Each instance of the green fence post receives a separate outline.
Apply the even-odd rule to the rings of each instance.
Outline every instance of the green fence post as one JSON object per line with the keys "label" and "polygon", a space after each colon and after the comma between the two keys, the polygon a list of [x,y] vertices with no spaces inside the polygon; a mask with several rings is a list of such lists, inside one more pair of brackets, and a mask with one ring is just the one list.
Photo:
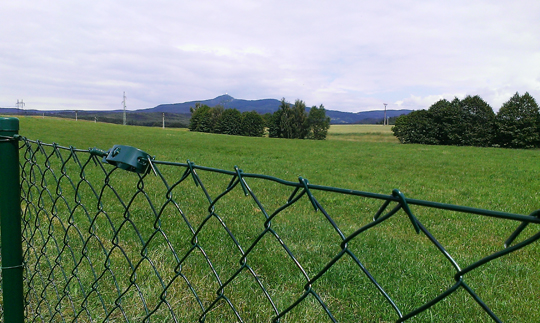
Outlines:
{"label": "green fence post", "polygon": [[19,133],[19,120],[16,118],[4,118],[0,117],[0,211],[2,270],[2,282],[4,321],[6,323],[24,323],[23,276],[22,241],[21,232],[21,217],[20,194],[19,167],[19,157],[18,140],[14,140],[13,136]]}

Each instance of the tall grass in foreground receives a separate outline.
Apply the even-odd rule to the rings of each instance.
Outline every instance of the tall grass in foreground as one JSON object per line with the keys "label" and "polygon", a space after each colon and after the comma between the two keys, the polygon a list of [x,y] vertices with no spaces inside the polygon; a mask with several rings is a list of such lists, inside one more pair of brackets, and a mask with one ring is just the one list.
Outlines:
{"label": "tall grass in foreground", "polygon": [[[296,182],[299,175],[316,184],[387,194],[398,187],[407,197],[524,214],[540,208],[540,198],[538,194],[539,150],[510,150],[485,148],[402,145],[377,138],[388,135],[374,132],[364,138],[360,130],[351,131],[357,140],[340,140],[338,132],[323,142],[224,136],[155,128],[129,127],[75,121],[21,118],[21,134],[29,138],[81,148],[96,147],[106,150],[116,144],[135,146],[155,156],[158,160],[183,162],[188,159],[200,165],[231,170],[235,164],[248,173],[260,173]],[[453,284],[452,269],[423,235],[415,234],[405,216],[397,216],[352,242],[350,246],[404,310],[411,311]],[[504,321],[515,322],[540,321],[540,314],[535,302],[538,298],[540,265],[537,261],[540,249],[537,243],[519,252],[489,264],[467,277],[467,281]],[[498,249],[518,224],[466,214],[413,208],[413,212],[442,243],[463,267]],[[352,261],[344,257],[314,286],[337,319],[344,322],[357,321],[375,322],[396,320],[395,314]],[[322,268],[338,250],[340,241],[319,211],[315,213],[307,200],[302,200],[285,211],[272,224],[311,276]],[[134,200],[132,220],[139,229],[140,237],[130,228],[120,232],[119,242],[134,261],[142,259],[137,281],[148,294],[148,309],[158,304],[161,292],[159,279],[152,273],[157,269],[165,282],[173,278],[176,259],[164,247],[165,241],[156,238],[147,247],[147,256],[155,261],[154,269],[141,255],[142,240],[148,242],[155,229],[151,209],[144,198]],[[301,295],[305,281],[274,239],[265,237],[249,259],[250,264],[266,285],[280,311]],[[215,206],[242,246],[249,245],[263,229],[264,219],[259,208],[238,188]],[[315,193],[317,198],[346,235],[371,221],[381,202],[330,193]],[[220,277],[230,277],[238,267],[238,250],[216,219],[212,218],[199,237],[207,253],[215,259],[215,267]],[[457,322],[490,321],[466,293],[460,291],[411,321]],[[244,275],[236,280],[227,294],[247,321],[259,322],[271,319],[273,312],[251,277]],[[172,192],[192,226],[197,227],[206,216],[208,204],[199,188],[190,179]],[[183,269],[205,306],[209,306],[218,286],[201,255],[190,257]],[[197,302],[182,279],[176,279],[167,296],[177,314],[186,321],[195,321],[200,313]],[[160,225],[179,255],[188,251],[190,232],[174,210],[166,210]],[[116,248],[109,259],[118,277],[118,287],[113,286],[109,272],[105,271],[102,298],[109,301],[119,296],[114,290],[128,287],[131,269],[124,256]],[[249,184],[267,210],[273,210],[286,201],[291,192],[281,186],[251,179]],[[99,215],[93,224],[105,230],[99,233],[105,241],[114,237],[110,221],[116,229],[124,224],[122,210],[113,193],[108,191],[103,199],[111,202],[110,219]],[[308,299],[283,319],[288,322],[327,321],[327,316],[312,298]],[[128,199],[136,191],[137,179],[133,174],[115,172],[113,178],[122,199]],[[157,206],[165,203],[166,191],[158,178],[150,175],[145,178],[145,189]],[[213,199],[225,189],[230,178],[201,172],[201,177]],[[137,293],[132,289],[124,296],[123,309],[133,317],[144,315]],[[206,321],[236,321],[225,304],[219,304]],[[87,246],[92,263],[106,263],[106,257],[92,238],[94,244]],[[165,177],[174,183],[184,172],[175,167],[159,166]],[[89,310],[101,319],[99,299],[90,297],[87,302]],[[97,213],[94,193],[86,189],[90,215]],[[86,263],[79,268],[81,279],[96,280],[89,269]],[[76,214],[82,224],[91,225],[83,211]],[[157,317],[166,320],[168,312],[161,306]],[[122,320],[118,307],[112,318]],[[78,169],[67,169],[76,178]],[[530,237],[535,227],[523,233]],[[44,200],[43,209],[53,208]],[[71,281],[69,287],[76,290],[77,284]],[[75,199],[66,191],[66,200]],[[83,248],[75,242],[73,249]]]}

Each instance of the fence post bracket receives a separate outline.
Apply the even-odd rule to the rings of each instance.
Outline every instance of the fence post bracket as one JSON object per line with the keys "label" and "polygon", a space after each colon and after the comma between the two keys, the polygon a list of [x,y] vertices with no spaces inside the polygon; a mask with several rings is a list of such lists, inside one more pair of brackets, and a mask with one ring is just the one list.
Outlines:
{"label": "fence post bracket", "polygon": [[135,172],[141,174],[145,174],[149,172],[149,160],[155,159],[145,152],[141,150],[134,147],[121,145],[115,145],[105,153],[108,154],[103,157],[103,162],[117,167],[128,171]]}

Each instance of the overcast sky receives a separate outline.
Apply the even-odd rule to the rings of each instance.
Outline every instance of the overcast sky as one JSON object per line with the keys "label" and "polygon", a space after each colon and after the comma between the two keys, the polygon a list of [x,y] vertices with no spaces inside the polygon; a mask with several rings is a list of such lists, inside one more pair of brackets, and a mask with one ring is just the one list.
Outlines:
{"label": "overcast sky", "polygon": [[126,92],[128,110],[154,107],[159,104],[210,99],[226,93],[238,99],[286,98],[290,102],[301,98],[308,106],[324,104],[327,109],[353,112],[380,109],[388,102],[388,109],[425,109],[442,97],[449,99],[479,94],[496,110],[516,92],[528,92],[540,102],[540,0],[426,1],[381,0],[377,1],[218,0],[176,1],[71,0],[37,1],[0,1],[0,107],[15,107],[17,100],[24,100],[26,109],[68,109],[109,110],[122,108],[122,93]]}

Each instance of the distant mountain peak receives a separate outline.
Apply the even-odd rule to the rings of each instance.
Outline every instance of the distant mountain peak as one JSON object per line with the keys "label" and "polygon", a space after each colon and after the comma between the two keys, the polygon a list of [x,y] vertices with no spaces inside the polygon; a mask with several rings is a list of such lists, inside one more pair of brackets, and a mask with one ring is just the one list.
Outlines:
{"label": "distant mountain peak", "polygon": [[214,100],[223,100],[230,101],[235,99],[231,96],[227,94],[223,94],[225,95],[221,95],[215,98]]}

